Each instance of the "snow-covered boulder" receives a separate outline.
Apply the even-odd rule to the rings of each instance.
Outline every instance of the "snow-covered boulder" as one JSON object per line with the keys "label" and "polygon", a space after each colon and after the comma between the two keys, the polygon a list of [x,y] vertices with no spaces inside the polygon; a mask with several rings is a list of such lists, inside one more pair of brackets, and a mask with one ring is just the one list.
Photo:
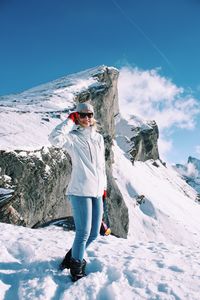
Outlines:
{"label": "snow-covered boulder", "polygon": [[60,150],[52,148],[44,148],[40,150],[30,151],[0,151],[0,159],[1,173],[4,174],[12,178],[11,185],[15,191],[14,195],[10,201],[0,208],[1,221],[14,224],[19,224],[31,227],[43,222],[63,216],[71,215],[70,209],[68,205],[66,205],[65,192],[65,187],[69,181],[71,166],[69,157],[67,154]]}

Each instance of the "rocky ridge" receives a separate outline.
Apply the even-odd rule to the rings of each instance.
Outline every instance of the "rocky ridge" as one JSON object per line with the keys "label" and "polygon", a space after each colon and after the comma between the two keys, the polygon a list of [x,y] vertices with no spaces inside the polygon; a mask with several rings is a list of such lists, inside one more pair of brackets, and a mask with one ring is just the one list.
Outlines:
{"label": "rocky ridge", "polygon": [[179,173],[186,182],[197,191],[198,195],[197,196],[197,201],[200,202],[200,160],[196,158],[189,156],[186,164],[178,164],[174,165],[175,170]]}
{"label": "rocky ridge", "polygon": [[[15,133],[15,141],[9,139],[8,143],[11,147],[13,141],[13,149],[0,149],[0,187],[11,188],[15,190],[13,199],[0,209],[0,221],[34,227],[54,219],[71,215],[70,205],[65,198],[65,190],[70,178],[71,167],[70,158],[66,152],[46,144],[47,136],[54,126],[66,118],[66,114],[73,110],[77,102],[83,102],[91,99],[94,106],[97,120],[106,145],[106,159],[108,182],[108,199],[107,199],[110,223],[113,234],[126,238],[128,233],[129,219],[128,210],[121,193],[112,174],[112,166],[113,162],[112,145],[114,138],[123,139],[128,146],[127,153],[132,161],[139,160],[155,159],[159,158],[157,145],[158,129],[155,122],[149,122],[140,126],[132,125],[123,132],[119,133],[119,123],[116,118],[120,118],[118,103],[117,82],[119,73],[117,69],[103,66],[67,76],[45,85],[40,86],[20,94],[0,97],[1,114],[3,118],[7,114],[15,114],[21,123],[27,115],[35,117],[40,121],[38,132],[33,132],[32,137],[39,135],[39,131],[45,128],[44,141],[37,144],[33,150],[26,150],[27,144],[23,146],[17,144],[17,138],[21,142],[26,133]],[[6,139],[11,138],[7,134]],[[125,122],[122,118],[120,122]]]}

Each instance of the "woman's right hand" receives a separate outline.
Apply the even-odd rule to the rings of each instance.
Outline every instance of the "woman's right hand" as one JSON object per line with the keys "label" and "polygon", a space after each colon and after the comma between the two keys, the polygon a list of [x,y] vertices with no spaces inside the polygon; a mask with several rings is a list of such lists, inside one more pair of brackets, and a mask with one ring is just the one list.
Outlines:
{"label": "woman's right hand", "polygon": [[77,112],[73,112],[69,114],[68,117],[70,119],[77,125],[79,124],[78,119],[78,113]]}

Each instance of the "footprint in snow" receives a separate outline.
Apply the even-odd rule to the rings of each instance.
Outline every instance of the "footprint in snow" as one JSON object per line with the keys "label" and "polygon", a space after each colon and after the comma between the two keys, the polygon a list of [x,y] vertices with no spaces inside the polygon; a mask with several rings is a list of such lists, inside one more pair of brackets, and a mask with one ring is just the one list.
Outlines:
{"label": "footprint in snow", "polygon": [[176,272],[184,273],[184,270],[178,267],[179,266],[171,265],[173,266],[170,266],[167,268],[173,271]]}
{"label": "footprint in snow", "polygon": [[162,283],[158,284],[158,288],[157,286],[159,292],[168,293],[169,289],[169,288],[168,284]]}
{"label": "footprint in snow", "polygon": [[90,262],[87,263],[86,269],[86,273],[89,274],[89,273],[102,272],[103,268],[103,263],[99,260],[95,258],[93,259],[91,259]]}
{"label": "footprint in snow", "polygon": [[120,279],[122,275],[123,274],[119,271],[120,270],[114,267],[108,267],[107,271],[108,279],[110,282],[111,283],[114,281],[116,281]]}
{"label": "footprint in snow", "polygon": [[138,270],[129,270],[127,269],[123,271],[124,275],[128,282],[130,286],[137,288],[144,288],[145,286],[143,282],[138,278]]}
{"label": "footprint in snow", "polygon": [[165,264],[160,260],[152,260],[155,261],[155,262],[159,268],[164,268],[165,266]]}

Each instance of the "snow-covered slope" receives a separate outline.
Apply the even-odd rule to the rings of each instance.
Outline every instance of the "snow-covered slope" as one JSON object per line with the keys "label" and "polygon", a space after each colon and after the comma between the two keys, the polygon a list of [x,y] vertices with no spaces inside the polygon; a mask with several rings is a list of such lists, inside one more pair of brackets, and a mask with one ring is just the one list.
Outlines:
{"label": "snow-covered slope", "polygon": [[[85,258],[88,262],[87,269],[88,276],[75,283],[71,282],[69,274],[67,270],[60,272],[57,268],[66,251],[70,248],[74,237],[74,232],[68,232],[59,227],[52,226],[42,229],[31,229],[0,223],[0,245],[1,251],[0,274],[0,299],[40,299],[44,300],[49,299],[99,300],[128,299],[132,300],[151,299],[190,299],[199,300],[200,278],[199,264],[200,258],[200,247],[199,220],[200,206],[193,201],[194,192],[177,174],[174,170],[165,167],[158,162],[155,167],[150,160],[145,163],[137,162],[133,167],[115,143],[114,149],[115,157],[114,174],[128,205],[130,217],[130,227],[128,240],[120,239],[113,236],[104,237],[100,236],[96,242],[87,250]],[[139,206],[135,204],[134,196],[139,193],[145,194],[145,202]]]}
{"label": "snow-covered slope", "polygon": [[[68,271],[59,272],[57,268],[66,251],[70,248],[74,237],[74,232],[68,232],[59,227],[52,226],[41,229],[32,229],[0,223],[0,300],[20,299],[43,300],[51,299],[96,300],[115,300],[128,299],[132,300],[151,299],[180,299],[199,300],[200,274],[199,268],[200,254],[200,205],[195,202],[196,194],[195,190],[187,184],[172,167],[163,165],[159,160],[131,163],[126,153],[127,146],[117,135],[113,146],[114,158],[113,171],[115,179],[122,193],[129,211],[129,233],[127,239],[120,239],[113,236],[101,237],[87,250],[85,258],[88,262],[87,269],[88,276],[75,283],[71,282]],[[65,118],[68,108],[73,109],[74,103],[73,96],[76,91],[98,83],[89,75],[96,73],[96,68],[67,79],[60,80],[25,92],[23,97],[13,96],[0,98],[0,128],[1,148],[11,150],[16,148],[25,149],[35,149],[48,144],[47,136],[51,129],[60,121],[56,117],[57,113]],[[138,195],[144,195],[144,201],[138,205],[136,199]],[[50,99],[44,98],[52,92]],[[120,135],[124,130],[119,128]]]}
{"label": "snow-covered slope", "polygon": [[70,75],[40,86],[30,89],[19,94],[0,97],[0,149],[14,150],[18,149],[23,150],[32,150],[39,149],[44,146],[50,146],[48,139],[48,135],[53,128],[60,122],[60,118],[64,119],[69,112],[75,108],[75,103],[74,99],[77,94],[88,89],[97,88],[101,85],[97,79],[96,75],[104,71],[106,67],[102,66],[78,73]]}
{"label": "snow-covered slope", "polygon": [[[164,167],[160,161],[155,162],[150,160],[143,162],[135,162],[134,167],[125,156],[121,149],[116,146],[114,147],[115,154],[114,175],[126,201],[129,211],[131,227],[129,234],[132,238],[146,240],[151,239],[165,242],[169,241],[175,243],[186,245],[196,244],[196,234],[198,235],[200,205],[194,202],[197,193],[188,185],[181,178],[171,167]],[[145,196],[144,201],[139,207],[134,200],[136,196],[141,194]]]}

